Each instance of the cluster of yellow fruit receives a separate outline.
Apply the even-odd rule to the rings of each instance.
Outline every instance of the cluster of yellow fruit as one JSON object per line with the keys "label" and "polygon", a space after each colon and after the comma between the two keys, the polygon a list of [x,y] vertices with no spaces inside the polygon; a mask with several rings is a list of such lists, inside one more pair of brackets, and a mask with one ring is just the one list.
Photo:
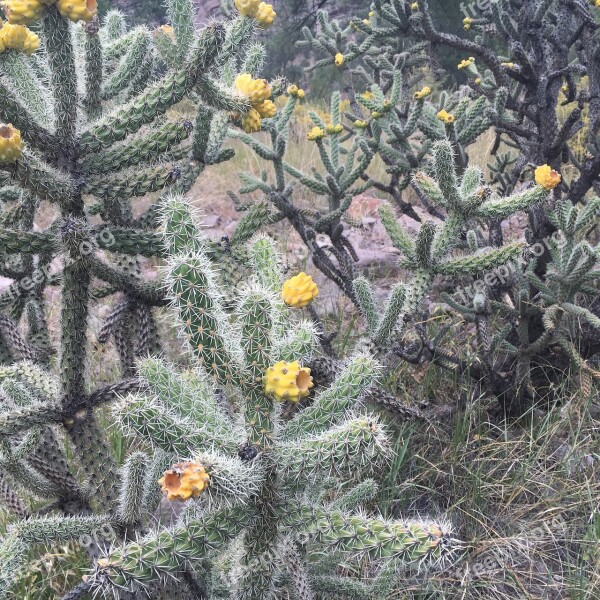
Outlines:
{"label": "cluster of yellow fruit", "polygon": [[432,92],[431,88],[428,86],[424,86],[421,90],[415,93],[414,96],[415,100],[422,100],[428,97]]}
{"label": "cluster of yellow fruit", "polygon": [[175,464],[168,470],[164,474],[158,481],[163,492],[169,501],[178,500],[184,501],[190,498],[195,498],[199,496],[202,491],[208,487],[210,478],[203,465],[195,462],[185,462]]}
{"label": "cluster of yellow fruit", "polygon": [[90,21],[97,15],[97,0],[1,0],[0,4],[10,24],[26,25],[39,20],[43,17],[46,7],[55,5],[62,16],[74,22],[82,21]]}
{"label": "cluster of yellow fruit", "polygon": [[321,140],[326,136],[326,132],[320,127],[319,126],[315,126],[309,131],[307,135],[307,139],[310,141],[314,141]]}
{"label": "cluster of yellow fruit", "polygon": [[7,50],[16,50],[30,55],[40,47],[40,40],[38,36],[23,25],[13,24],[6,22],[4,24],[0,18],[0,54]]}
{"label": "cluster of yellow fruit", "polygon": [[470,30],[473,22],[473,19],[469,17],[465,17],[463,20],[463,28],[466,30]]}
{"label": "cluster of yellow fruit", "polygon": [[280,402],[298,402],[301,398],[308,397],[310,388],[314,387],[313,379],[310,373],[310,369],[305,367],[301,367],[298,361],[289,362],[281,361],[268,368],[266,375],[263,378],[265,394]]}
{"label": "cluster of yellow fruit", "polygon": [[270,118],[275,116],[276,112],[276,105],[269,99],[272,94],[272,87],[265,79],[254,79],[249,73],[239,74],[234,83],[236,89],[242,94],[250,99],[253,107],[242,118],[242,127],[247,133],[251,133],[260,131],[262,124],[262,118]]}
{"label": "cluster of yellow fruit", "polygon": [[551,190],[557,187],[561,183],[562,179],[561,175],[557,171],[552,169],[553,168],[546,164],[536,168],[535,173],[535,182],[547,190]]}
{"label": "cluster of yellow fruit", "polygon": [[0,124],[0,164],[10,164],[19,160],[22,155],[23,144],[20,131],[11,124]]}
{"label": "cluster of yellow fruit", "polygon": [[453,123],[455,119],[454,115],[453,115],[449,113],[444,109],[443,109],[437,113],[437,118],[444,122],[445,124],[449,124]]}
{"label": "cluster of yellow fruit", "polygon": [[235,6],[241,15],[253,18],[259,23],[262,28],[266,29],[272,25],[276,17],[276,13],[273,9],[272,5],[258,0],[235,0]]}
{"label": "cluster of yellow fruit", "polygon": [[468,57],[470,58],[462,60],[459,64],[457,68],[460,70],[465,69],[474,64],[476,58],[472,57]]}
{"label": "cluster of yellow fruit", "polygon": [[287,92],[290,96],[300,99],[304,99],[305,95],[305,91],[297,86],[298,85],[293,84],[288,87]]}

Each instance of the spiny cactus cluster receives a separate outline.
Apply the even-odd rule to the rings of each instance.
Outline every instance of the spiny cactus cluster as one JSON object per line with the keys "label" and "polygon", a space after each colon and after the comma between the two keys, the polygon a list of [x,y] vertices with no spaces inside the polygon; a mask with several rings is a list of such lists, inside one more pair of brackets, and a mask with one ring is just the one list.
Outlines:
{"label": "spiny cactus cluster", "polygon": [[[320,390],[310,405],[288,420],[281,419],[280,402],[294,402],[313,393],[310,370],[300,365],[311,357],[316,341],[313,325],[295,317],[282,300],[282,286],[274,244],[269,238],[259,237],[248,246],[254,273],[245,290],[240,290],[231,314],[222,303],[222,292],[207,253],[206,243],[194,232],[191,216],[181,198],[174,197],[165,205],[164,217],[170,256],[166,275],[183,336],[189,343],[199,367],[183,376],[162,360],[151,359],[141,362],[140,373],[150,392],[126,397],[115,408],[117,419],[124,431],[150,443],[154,453],[150,464],[176,456],[189,458],[188,462],[176,464],[160,479],[167,496],[188,501],[181,516],[170,528],[150,532],[142,539],[113,549],[98,561],[93,585],[135,586],[176,573],[186,564],[202,565],[208,587],[228,585],[237,598],[271,598],[278,587],[304,598],[312,598],[311,588],[319,592],[320,578],[314,575],[311,558],[320,548],[354,559],[367,556],[374,561],[405,563],[438,560],[455,546],[446,525],[433,522],[394,522],[350,511],[375,485],[364,478],[377,473],[385,463],[388,442],[385,429],[375,416],[360,411],[358,400],[378,376],[379,367],[373,358],[362,354],[350,358],[330,386]],[[330,476],[350,483],[349,497],[326,502],[327,487],[320,484]],[[234,563],[220,563],[219,553],[234,552]],[[394,584],[393,570],[381,569],[388,586]],[[225,399],[215,396],[215,384],[227,393]],[[340,595],[347,586],[343,578],[339,579]],[[154,508],[140,503],[137,512]]]}
{"label": "spiny cactus cluster", "polygon": [[[544,397],[572,366],[587,381],[598,372],[589,360],[600,353],[596,329],[598,248],[583,241],[597,222],[598,210],[594,195],[598,174],[595,119],[588,116],[593,104],[597,21],[592,6],[580,2],[573,11],[565,3],[533,2],[517,7],[506,1],[493,2],[481,19],[465,19],[465,37],[443,33],[434,27],[427,2],[412,3],[405,0],[375,0],[365,16],[343,25],[319,11],[316,31],[305,29],[302,45],[317,56],[309,71],[324,67],[337,68],[343,76],[342,91],[351,108],[342,115],[339,91],[332,94],[331,123],[325,123],[313,112],[314,127],[307,135],[316,145],[323,166],[308,175],[284,161],[289,144],[286,112],[298,101],[297,85],[290,88],[287,109],[264,127],[271,135],[272,148],[235,131],[229,134],[246,142],[261,158],[274,164],[274,182],[244,174],[242,193],[262,190],[272,209],[272,221],[286,217],[308,247],[315,266],[340,287],[365,317],[366,335],[374,352],[397,355],[415,364],[428,361],[474,379],[510,413],[518,416]],[[348,239],[348,228],[358,225],[346,214],[354,197],[369,189],[385,193],[391,202],[379,211],[390,238],[401,253],[400,267],[407,270],[407,280],[394,287],[385,316],[380,318],[371,290],[355,266],[359,256]],[[426,300],[438,275],[451,281],[447,294],[436,299],[478,326],[476,355],[462,356],[443,348],[443,330],[434,334],[421,324]],[[579,284],[566,290],[562,300],[586,312],[580,328],[569,316],[558,332],[556,295],[546,292],[557,283],[554,273],[563,271],[566,259]],[[451,93],[434,83],[444,72],[436,57],[444,47],[462,51],[465,57],[449,75],[466,77],[467,83]],[[489,184],[480,170],[469,166],[468,146],[489,130],[495,134]],[[286,173],[328,203],[326,212],[295,207],[293,186]],[[506,242],[502,224],[521,210],[529,213],[529,225],[518,243]],[[585,216],[577,232],[555,217],[566,203]],[[588,151],[583,160],[575,158],[570,141],[584,129]],[[419,234],[413,240],[396,221],[395,212],[419,223]],[[374,158],[383,162],[387,179],[372,176]],[[568,257],[557,250],[556,238],[568,238]],[[566,117],[558,118],[561,103],[571,107]],[[571,337],[582,334],[584,342],[576,349]],[[315,243],[316,235],[326,236],[329,244]]]}

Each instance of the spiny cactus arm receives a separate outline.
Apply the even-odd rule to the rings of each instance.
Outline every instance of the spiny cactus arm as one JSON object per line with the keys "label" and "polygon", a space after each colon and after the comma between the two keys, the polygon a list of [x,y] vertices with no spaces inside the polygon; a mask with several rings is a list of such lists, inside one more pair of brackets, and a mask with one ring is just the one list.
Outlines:
{"label": "spiny cactus arm", "polygon": [[327,473],[340,477],[350,477],[358,469],[362,471],[374,468],[387,454],[387,437],[381,426],[374,417],[363,417],[349,420],[320,434],[299,438],[289,442],[285,442],[278,446],[275,453],[279,471],[283,479],[296,485]]}
{"label": "spiny cactus arm", "polygon": [[149,161],[166,153],[188,138],[192,131],[192,124],[185,120],[180,122],[168,122],[156,130],[142,137],[126,141],[122,144],[98,153],[84,157],[81,163],[82,171],[90,175],[101,173],[113,172]]}
{"label": "spiny cactus arm", "polygon": [[48,129],[36,122],[33,117],[12,91],[9,84],[0,77],[0,119],[6,123],[12,123],[16,128],[20,130],[24,140],[39,150],[45,152],[49,150],[56,151],[60,150],[60,144],[56,136]]}
{"label": "spiny cactus arm", "polygon": [[298,548],[294,541],[290,539],[285,539],[280,546],[279,552],[284,560],[286,569],[289,574],[292,581],[291,591],[294,597],[298,600],[313,600],[314,597],[307,568]]}
{"label": "spiny cactus arm", "polygon": [[104,73],[104,62],[102,49],[102,45],[99,33],[99,23],[96,17],[91,23],[84,25],[85,33],[84,49],[85,63],[85,91],[84,106],[88,120],[93,120],[99,118],[102,112],[101,93],[102,84]]}
{"label": "spiny cactus arm", "polygon": [[184,336],[188,339],[192,349],[203,367],[223,385],[229,385],[240,380],[241,373],[234,354],[235,335],[227,329],[227,324],[220,303],[220,294],[215,282],[216,278],[209,260],[204,254],[198,254],[190,257],[176,257],[170,261],[168,269],[168,278],[173,305],[178,312]]}
{"label": "spiny cactus arm", "polygon": [[250,207],[241,217],[230,239],[231,246],[238,246],[249,240],[254,234],[264,226],[278,222],[284,218],[283,215],[272,210],[271,206],[265,202],[257,202]]}
{"label": "spiny cactus arm", "polygon": [[403,327],[405,323],[398,323],[404,304],[407,294],[407,287],[403,284],[397,284],[392,290],[380,322],[372,337],[374,343],[381,346],[387,344],[392,336],[397,325]]}
{"label": "spiny cactus arm", "polygon": [[379,215],[384,226],[394,246],[409,260],[414,257],[415,249],[414,242],[398,221],[397,217],[391,205],[384,204],[378,208]]}
{"label": "spiny cactus arm", "polygon": [[274,241],[270,238],[266,236],[261,236],[251,242],[248,247],[249,253],[259,284],[274,294],[280,294],[283,281],[281,270],[281,259],[275,247]]}
{"label": "spiny cactus arm", "polygon": [[53,124],[53,113],[52,100],[47,88],[36,75],[31,65],[31,60],[21,53],[7,51],[0,54],[0,66],[6,83],[10,82],[10,88],[41,126],[52,129]]}
{"label": "spiny cactus arm", "polygon": [[151,33],[145,26],[135,29],[132,35],[125,54],[116,70],[106,80],[102,88],[101,94],[102,100],[109,100],[130,86],[135,79],[139,72],[143,67],[145,57],[151,44]]}
{"label": "spiny cactus arm", "polygon": [[175,183],[180,176],[180,168],[175,165],[166,164],[141,170],[133,169],[124,174],[108,177],[104,175],[86,180],[82,190],[83,194],[91,194],[105,201],[114,201],[143,196],[163,189]]}
{"label": "spiny cactus arm", "polygon": [[26,544],[41,544],[70,541],[86,534],[96,534],[103,531],[110,531],[110,521],[104,516],[95,516],[50,517],[26,520],[9,526],[7,535],[17,537]]}
{"label": "spiny cactus arm", "polygon": [[118,505],[116,512],[116,517],[119,523],[126,526],[134,525],[139,522],[146,507],[143,502],[144,498],[144,484],[147,468],[147,456],[142,452],[135,452],[128,457],[121,470],[121,474],[120,478],[121,482]]}
{"label": "spiny cactus arm", "polygon": [[51,234],[40,232],[31,232],[8,229],[0,229],[0,251],[10,253],[52,254],[56,250],[57,244],[56,238]]}
{"label": "spiny cactus arm", "polygon": [[96,588],[111,586],[120,586],[125,587],[135,583],[148,583],[180,570],[185,563],[197,563],[205,558],[211,551],[219,549],[232,540],[246,527],[252,515],[242,507],[233,507],[209,513],[197,520],[193,520],[172,530],[166,530],[146,537],[138,543],[131,543],[121,548],[114,549],[104,558],[100,559],[91,580]]}
{"label": "spiny cactus arm", "polygon": [[26,567],[29,550],[29,546],[16,535],[5,535],[0,541],[0,598],[3,600],[9,600],[15,579]]}
{"label": "spiny cactus arm", "polygon": [[12,488],[10,483],[0,471],[0,500],[7,509],[16,516],[21,519],[26,519],[30,517],[29,511],[28,510],[16,492]]}
{"label": "spiny cactus arm", "polygon": [[12,165],[0,165],[0,169],[10,174],[11,178],[17,182],[24,188],[29,190],[41,199],[66,205],[71,199],[74,191],[72,181],[63,174],[55,170],[30,153],[25,152],[20,160]]}
{"label": "spiny cactus arm", "polygon": [[492,270],[508,263],[516,259],[523,252],[524,245],[518,241],[501,248],[489,250],[474,255],[456,259],[452,259],[442,263],[438,263],[435,267],[436,273],[444,275],[463,275]]}
{"label": "spiny cactus arm", "polygon": [[148,440],[154,447],[159,448],[169,453],[184,456],[189,455],[195,448],[210,447],[213,443],[217,446],[235,450],[236,446],[231,444],[231,440],[211,439],[207,430],[188,419],[184,418],[163,406],[157,401],[146,397],[129,395],[114,405],[113,413],[124,434],[129,436],[135,433],[141,439]]}
{"label": "spiny cactus arm", "polygon": [[71,38],[70,20],[63,18],[55,6],[49,6],[46,11],[42,23],[51,76],[51,87],[54,99],[57,135],[68,148],[75,142],[77,119],[78,95],[74,53]]}
{"label": "spiny cactus arm", "polygon": [[156,284],[150,282],[146,283],[142,282],[137,278],[94,256],[90,256],[87,260],[89,261],[89,267],[91,274],[106,282],[115,286],[119,289],[124,290],[129,294],[135,297],[139,297],[143,302],[152,306],[163,306],[167,304],[166,293],[160,283]]}
{"label": "spiny cactus arm", "polygon": [[193,4],[190,0],[168,0],[167,5],[167,15],[173,27],[177,46],[178,55],[180,59],[185,60],[193,44],[195,31],[194,22],[195,12]]}
{"label": "spiny cactus arm", "polygon": [[379,317],[378,310],[376,305],[373,291],[367,279],[363,277],[358,277],[353,282],[354,292],[361,312],[366,321],[368,334],[371,335],[375,333],[379,323]]}
{"label": "spiny cactus arm", "polygon": [[534,205],[547,199],[549,194],[543,187],[536,185],[522,192],[505,198],[491,199],[480,205],[475,211],[475,215],[481,218],[498,219],[504,219],[516,212],[529,209]]}
{"label": "spiny cactus arm", "polygon": [[48,405],[44,403],[33,403],[29,406],[0,414],[0,435],[9,436],[29,429],[37,425],[44,425],[50,423],[57,423],[61,422],[64,415],[63,411],[59,407]]}
{"label": "spiny cactus arm", "polygon": [[313,321],[309,320],[303,320],[294,324],[293,330],[280,339],[275,341],[273,349],[273,359],[290,362],[297,360],[302,364],[308,360],[315,351],[318,345],[319,332]]}
{"label": "spiny cactus arm", "polygon": [[164,195],[156,221],[160,221],[162,232],[167,250],[170,255],[181,255],[207,251],[207,243],[200,235],[190,206],[182,194],[175,192],[171,192]]}
{"label": "spiny cactus arm", "polygon": [[451,537],[451,533],[447,525],[442,523],[411,521],[403,522],[386,520],[359,515],[352,515],[317,507],[308,506],[285,514],[285,522],[287,526],[307,535],[324,550],[332,552],[340,551],[355,558],[366,557],[375,560],[396,558],[404,564],[435,562],[460,547],[458,542]]}
{"label": "spiny cactus arm", "polygon": [[374,499],[379,491],[379,487],[376,481],[372,479],[367,479],[357,484],[353,484],[349,491],[341,495],[329,505],[330,509],[347,512],[356,510]]}
{"label": "spiny cactus arm", "polygon": [[356,403],[370,386],[374,384],[378,375],[379,367],[374,359],[365,355],[358,355],[348,361],[341,371],[328,388],[319,394],[311,406],[307,407],[286,425],[280,435],[285,439],[297,439],[306,434],[316,434],[326,430],[340,421],[343,417]]}
{"label": "spiny cactus arm", "polygon": [[241,433],[223,413],[216,398],[213,382],[207,380],[207,375],[199,370],[182,374],[177,373],[172,366],[159,359],[149,358],[139,362],[138,370],[150,393],[154,394],[163,405],[184,419],[189,420],[199,428],[207,440],[200,447],[212,444],[227,452],[232,452],[240,438]]}
{"label": "spiny cactus arm", "polygon": [[93,238],[99,247],[110,251],[116,253],[132,256],[161,257],[166,254],[163,239],[161,235],[144,230],[129,228],[113,227],[102,227],[92,230],[92,234],[99,234]]}

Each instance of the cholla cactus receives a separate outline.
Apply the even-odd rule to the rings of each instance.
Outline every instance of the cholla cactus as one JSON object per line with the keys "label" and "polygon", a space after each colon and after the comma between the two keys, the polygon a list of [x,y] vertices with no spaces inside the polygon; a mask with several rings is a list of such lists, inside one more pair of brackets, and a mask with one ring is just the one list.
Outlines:
{"label": "cholla cactus", "polygon": [[[13,378],[26,388],[6,390],[7,399],[2,406],[2,491],[7,503],[22,517],[28,509],[15,500],[22,485],[27,495],[48,501],[47,511],[75,518],[53,536],[54,521],[43,528],[38,541],[76,537],[90,528],[75,517],[92,512],[115,516],[121,478],[112,452],[94,417],[95,408],[140,385],[132,376],[135,359],[159,350],[153,311],[167,303],[162,283],[144,280],[144,257],[161,256],[164,248],[155,230],[157,203],[135,218],[134,199],[173,188],[187,193],[206,166],[232,157],[221,149],[231,110],[242,116],[250,109],[250,101],[233,88],[233,77],[225,78],[228,62],[256,47],[253,38],[260,24],[255,18],[241,16],[197,30],[193,22],[193,5],[186,0],[172,0],[168,4],[172,30],[168,55],[145,26],[127,31],[122,13],[111,11],[101,26],[94,1],[75,0],[67,2],[4,0],[1,5],[8,23],[2,21],[0,33],[0,273],[15,282],[0,295],[0,362],[7,371],[1,376]],[[126,380],[93,391],[87,377],[90,303],[96,299],[115,297],[113,308],[98,336],[99,343],[114,338]],[[60,288],[60,345],[58,352],[51,345],[47,322],[46,293],[51,286]],[[26,375],[33,362],[47,368],[57,353],[61,385],[50,390]],[[70,439],[77,464],[68,464],[53,428],[60,425]],[[186,97],[196,114],[188,121],[174,117],[169,110]],[[43,230],[33,227],[40,210],[49,203],[56,218]],[[2,572],[0,593],[7,594],[11,572]],[[114,529],[118,537],[135,530],[135,523]],[[81,468],[84,484],[73,478],[74,468]],[[131,478],[140,472],[139,462],[131,462]],[[17,455],[11,443],[20,444]],[[23,321],[25,336],[18,329]]]}
{"label": "cholla cactus", "polygon": [[[167,529],[152,531],[137,542],[115,547],[98,561],[93,586],[134,586],[169,577],[188,563],[217,571],[205,581],[208,587],[218,574],[219,554],[232,544],[239,554],[237,567],[225,573],[232,597],[259,599],[275,597],[277,587],[282,585],[304,598],[312,598],[322,580],[311,575],[311,564],[300,558],[321,548],[349,557],[367,556],[374,561],[393,561],[396,569],[405,563],[427,564],[443,557],[454,546],[447,525],[434,522],[392,522],[350,511],[373,487],[372,482],[359,483],[369,474],[377,474],[385,464],[388,437],[383,426],[375,417],[360,412],[358,401],[378,376],[378,364],[366,354],[350,358],[329,388],[321,389],[310,405],[288,421],[282,420],[278,402],[292,397],[274,390],[298,388],[310,392],[310,372],[299,365],[309,359],[316,341],[312,324],[297,320],[280,300],[282,283],[273,270],[278,261],[272,241],[261,236],[250,243],[249,252],[255,266],[255,279],[237,293],[236,309],[228,314],[203,240],[190,228],[191,218],[182,199],[172,198],[165,207],[164,220],[170,251],[167,279],[184,338],[189,342],[197,367],[182,376],[161,360],[149,359],[141,363],[141,375],[149,390],[147,394],[126,396],[116,407],[116,416],[124,431],[150,443],[158,455],[204,467],[206,487],[197,501],[189,500],[178,522]],[[357,485],[350,498],[325,503],[319,492],[322,475],[332,475]],[[179,476],[186,490],[191,489],[183,465],[176,466],[160,481]],[[241,413],[233,416],[216,394],[220,389]],[[390,579],[390,569],[383,569],[380,576]],[[289,571],[289,578],[285,584],[279,574]]]}

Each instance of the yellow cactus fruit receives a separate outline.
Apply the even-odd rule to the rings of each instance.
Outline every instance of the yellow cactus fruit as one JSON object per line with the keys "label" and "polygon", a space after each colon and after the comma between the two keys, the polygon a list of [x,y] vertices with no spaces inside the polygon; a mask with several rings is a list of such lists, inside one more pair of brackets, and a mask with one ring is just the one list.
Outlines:
{"label": "yellow cactus fruit", "polygon": [[41,19],[44,13],[45,8],[43,3],[39,0],[3,0],[0,4],[4,12],[9,23],[20,25],[26,25]]}
{"label": "yellow cactus fruit", "polygon": [[307,139],[310,141],[314,141],[323,139],[324,138],[326,134],[324,130],[320,127],[316,126],[311,129],[311,130],[307,135]]}
{"label": "yellow cactus fruit", "polygon": [[343,66],[345,62],[345,58],[343,54],[341,53],[337,53],[335,56],[334,61],[336,66]]}
{"label": "yellow cactus fruit", "polygon": [[22,155],[23,144],[20,131],[11,124],[0,124],[0,163],[6,164],[13,163],[19,160]]}
{"label": "yellow cactus fruit", "polygon": [[242,119],[242,127],[246,133],[253,133],[257,132],[261,130],[262,122],[261,115],[255,108],[251,108],[248,112]]}
{"label": "yellow cactus fruit", "polygon": [[23,50],[26,54],[30,55],[39,49],[41,43],[38,35],[27,29],[27,35],[23,44]]}
{"label": "yellow cactus fruit", "polygon": [[271,118],[275,116],[276,112],[276,105],[270,100],[266,100],[256,104],[253,107],[259,114],[262,118]]}
{"label": "yellow cactus fruit", "polygon": [[450,124],[454,122],[455,118],[452,114],[449,113],[444,109],[437,113],[437,118],[444,122],[446,124]]}
{"label": "yellow cactus fruit", "polygon": [[276,17],[276,13],[273,9],[272,5],[264,2],[261,2],[256,13],[254,17],[263,29],[267,29],[273,24]]}
{"label": "yellow cactus fruit", "polygon": [[359,129],[366,129],[368,126],[368,122],[361,120],[356,120],[354,123],[355,127],[356,127]]}
{"label": "yellow cactus fruit", "polygon": [[430,95],[431,95],[432,91],[430,87],[429,86],[425,86],[419,91],[415,93],[414,97],[417,101],[418,100],[424,99]]}
{"label": "yellow cactus fruit", "polygon": [[262,79],[254,80],[250,74],[245,73],[237,76],[234,83],[236,89],[241,93],[249,98],[252,104],[263,102],[265,100],[269,99],[272,94],[272,87],[266,80]]}
{"label": "yellow cactus fruit", "polygon": [[305,96],[305,91],[297,86],[298,85],[293,84],[288,87],[287,92],[290,96],[295,97],[299,99],[303,99]]}
{"label": "yellow cactus fruit", "polygon": [[474,64],[474,58],[470,57],[471,58],[465,59],[463,60],[459,63],[457,68],[460,70],[465,69]]}
{"label": "yellow cactus fruit", "polygon": [[479,77],[474,80],[475,85],[481,85],[482,81],[483,80]]}
{"label": "yellow cactus fruit", "polygon": [[74,22],[85,21],[90,21],[97,15],[97,0],[57,0],[57,7],[62,16]]}
{"label": "yellow cactus fruit", "polygon": [[371,117],[375,120],[379,119],[383,116],[382,115],[379,111],[372,111],[371,113]]}
{"label": "yellow cactus fruit", "polygon": [[276,400],[282,402],[286,401],[297,402],[301,399],[309,395],[309,390],[314,386],[312,378],[310,374],[310,369],[301,367],[298,361],[290,362],[281,361],[268,368],[267,372],[263,379],[265,394],[272,397]]}
{"label": "yellow cactus fruit", "polygon": [[165,34],[172,39],[175,39],[174,30],[172,26],[170,25],[164,24],[164,25],[159,26],[156,32],[161,32]]}
{"label": "yellow cactus fruit", "polygon": [[470,30],[473,22],[473,19],[469,17],[465,17],[463,20],[463,28],[466,30]]}
{"label": "yellow cactus fruit", "polygon": [[326,128],[326,133],[332,135],[334,135],[339,134],[343,132],[343,127],[340,123],[336,125],[328,125]]}
{"label": "yellow cactus fruit", "polygon": [[536,168],[535,173],[535,182],[547,190],[551,190],[557,187],[561,183],[562,177],[558,172],[552,169],[549,165],[545,164]]}
{"label": "yellow cactus fruit", "polygon": [[287,306],[298,308],[302,308],[306,306],[319,295],[319,291],[317,286],[311,277],[303,272],[285,281],[282,290],[282,298]]}
{"label": "yellow cactus fruit", "polygon": [[202,464],[194,462],[175,463],[171,469],[167,470],[164,474],[158,481],[163,492],[169,501],[178,500],[184,501],[190,498],[195,498],[199,496],[203,490],[207,488],[210,482],[210,478]]}
{"label": "yellow cactus fruit", "polygon": [[411,9],[414,11],[418,11],[419,9],[419,4],[417,2],[413,2],[411,5]]}
{"label": "yellow cactus fruit", "polygon": [[244,16],[254,17],[257,13],[262,0],[235,0],[235,5],[239,13]]}

